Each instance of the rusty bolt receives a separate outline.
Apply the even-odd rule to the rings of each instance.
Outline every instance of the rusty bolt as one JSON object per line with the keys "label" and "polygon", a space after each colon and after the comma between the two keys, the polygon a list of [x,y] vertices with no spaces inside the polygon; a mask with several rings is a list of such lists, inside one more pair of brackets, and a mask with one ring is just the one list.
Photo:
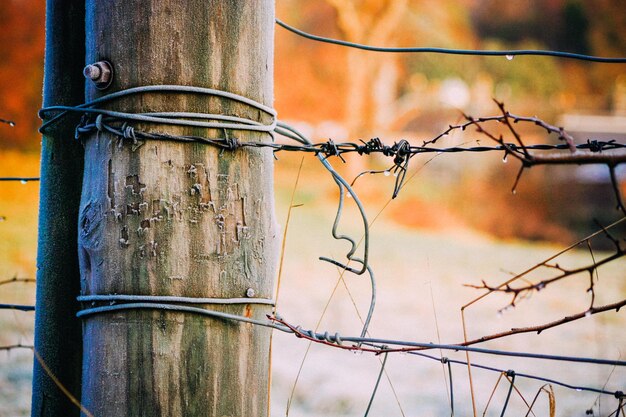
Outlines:
{"label": "rusty bolt", "polygon": [[246,296],[250,298],[254,297],[255,296],[255,292],[253,288],[248,288],[246,291]]}
{"label": "rusty bolt", "polygon": [[95,87],[101,90],[108,88],[112,82],[113,78],[113,72],[112,65],[107,61],[100,61],[93,64],[87,65],[83,71],[83,75],[94,83]]}

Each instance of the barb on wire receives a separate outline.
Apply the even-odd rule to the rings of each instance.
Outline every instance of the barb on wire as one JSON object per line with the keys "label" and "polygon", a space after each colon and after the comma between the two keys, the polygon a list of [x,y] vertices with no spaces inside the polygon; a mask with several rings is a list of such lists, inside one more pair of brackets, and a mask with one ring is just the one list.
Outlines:
{"label": "barb on wire", "polygon": [[[626,214],[613,168],[618,164],[626,162],[626,145],[612,141],[589,141],[585,144],[575,145],[572,137],[559,127],[553,126],[535,117],[517,116],[506,111],[503,104],[496,101],[502,114],[495,116],[475,118],[466,115],[467,122],[459,125],[450,125],[447,130],[429,140],[424,140],[421,146],[411,146],[408,141],[402,140],[386,146],[378,137],[367,142],[355,143],[337,143],[332,140],[315,144],[287,125],[277,123],[275,110],[248,98],[224,91],[189,86],[167,85],[152,85],[132,88],[116,92],[78,106],[52,106],[40,110],[40,117],[57,114],[44,122],[39,130],[43,131],[70,112],[84,114],[81,123],[76,129],[76,137],[95,131],[105,131],[120,137],[120,144],[124,140],[132,140],[133,150],[140,146],[143,140],[164,140],[202,143],[233,151],[243,147],[269,148],[275,151],[312,152],[322,160],[335,156],[343,160],[343,154],[355,152],[362,156],[377,152],[393,158],[393,165],[385,173],[392,171],[396,178],[393,194],[394,199],[403,185],[410,160],[415,154],[429,152],[446,153],[503,151],[505,160],[509,153],[523,162],[516,181],[516,185],[524,168],[539,164],[606,164],[610,167],[613,185],[620,209]],[[152,92],[173,92],[217,96],[244,103],[269,115],[273,121],[267,125],[254,120],[235,116],[215,114],[180,112],[129,113],[113,111],[97,108],[101,104],[124,96]],[[301,145],[279,144],[272,142],[241,142],[230,135],[220,138],[183,135],[179,136],[153,132],[140,131],[129,125],[130,121],[242,131],[255,131],[268,133],[273,137],[275,132],[297,141]],[[441,138],[458,129],[464,130],[473,124],[481,133],[496,141],[500,146],[453,147],[438,149],[431,147]],[[548,134],[556,133],[566,143],[554,145],[542,144],[525,146],[512,124],[521,122],[533,124],[545,129]],[[495,121],[504,123],[515,137],[515,143],[508,143],[488,132],[482,124]],[[541,155],[529,151],[569,149],[572,153]],[[615,149],[621,150],[617,152],[602,152]],[[349,184],[337,184],[341,189]],[[335,172],[334,179],[341,182]]]}
{"label": "barb on wire", "polygon": [[626,58],[619,57],[615,58],[608,57],[594,56],[559,51],[547,50],[483,50],[461,49],[436,48],[432,47],[388,47],[374,46],[314,35],[289,25],[278,19],[275,20],[278,25],[291,32],[307,39],[341,46],[376,52],[399,53],[431,53],[461,55],[486,56],[504,56],[508,58],[520,55],[550,56],[552,57],[565,58],[604,63],[626,63]]}

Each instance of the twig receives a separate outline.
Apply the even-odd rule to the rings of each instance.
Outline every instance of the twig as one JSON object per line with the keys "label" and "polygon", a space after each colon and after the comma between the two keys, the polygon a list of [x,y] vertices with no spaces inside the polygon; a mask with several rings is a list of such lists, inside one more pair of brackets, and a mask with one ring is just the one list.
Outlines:
{"label": "twig", "polygon": [[0,286],[12,283],[18,282],[31,283],[35,283],[36,281],[35,279],[31,278],[18,278],[19,277],[15,276],[12,278],[1,281],[0,282]]}
{"label": "twig", "polygon": [[0,351],[10,351],[16,349],[31,349],[31,351],[34,347],[31,345],[26,345],[19,343],[17,344],[1,346],[0,347]]}
{"label": "twig", "polygon": [[[518,287],[513,287],[509,284],[494,286],[489,286],[484,280],[481,285],[464,284],[464,286],[477,289],[484,289],[491,293],[498,292],[512,294],[512,299],[507,307],[514,307],[517,299],[524,294],[536,291],[540,291],[549,285],[569,277],[585,272],[589,273],[593,279],[593,273],[601,266],[609,263],[624,256],[626,252],[621,248],[613,254],[603,259],[586,266],[569,270],[562,267],[557,264],[552,265],[546,262],[538,264],[539,267],[553,268],[563,272],[551,278],[542,280],[536,283]],[[593,289],[593,285],[589,288],[592,292],[592,299],[594,296]]]}
{"label": "twig", "polygon": [[538,334],[545,330],[586,317],[603,312],[613,310],[619,311],[622,307],[626,305],[626,299],[625,299],[618,302],[598,307],[594,307],[580,313],[562,318],[561,319],[540,325],[518,328],[513,328],[508,331],[485,336],[472,340],[462,342],[457,344],[463,346],[467,346],[482,343],[487,341],[509,336],[516,334],[536,332]]}

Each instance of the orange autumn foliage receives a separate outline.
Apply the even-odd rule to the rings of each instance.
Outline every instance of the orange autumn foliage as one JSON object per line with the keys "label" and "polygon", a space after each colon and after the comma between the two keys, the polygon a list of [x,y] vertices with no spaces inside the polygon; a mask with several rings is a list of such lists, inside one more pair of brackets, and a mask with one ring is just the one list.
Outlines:
{"label": "orange autumn foliage", "polygon": [[36,148],[39,143],[37,129],[40,123],[37,114],[37,109],[41,106],[43,70],[44,32],[45,13],[44,2],[37,0],[5,0],[0,7],[0,118],[16,122],[15,128],[5,124],[0,124],[0,148],[15,147],[30,149]]}

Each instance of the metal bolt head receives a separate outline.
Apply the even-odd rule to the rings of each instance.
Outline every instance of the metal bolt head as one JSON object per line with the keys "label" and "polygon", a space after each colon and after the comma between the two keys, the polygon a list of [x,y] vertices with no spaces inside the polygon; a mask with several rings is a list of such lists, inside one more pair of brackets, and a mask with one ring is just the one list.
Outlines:
{"label": "metal bolt head", "polygon": [[88,79],[89,79],[93,81],[99,80],[97,79],[100,78],[102,72],[99,66],[95,65],[88,65],[84,68],[83,73],[83,75]]}
{"label": "metal bolt head", "polygon": [[86,66],[83,71],[83,75],[94,83],[95,87],[102,90],[105,89],[111,85],[113,78],[113,72],[112,65],[107,61],[100,61]]}
{"label": "metal bolt head", "polygon": [[250,288],[249,287],[246,291],[246,296],[250,298],[254,297],[255,296],[255,292],[254,289]]}

